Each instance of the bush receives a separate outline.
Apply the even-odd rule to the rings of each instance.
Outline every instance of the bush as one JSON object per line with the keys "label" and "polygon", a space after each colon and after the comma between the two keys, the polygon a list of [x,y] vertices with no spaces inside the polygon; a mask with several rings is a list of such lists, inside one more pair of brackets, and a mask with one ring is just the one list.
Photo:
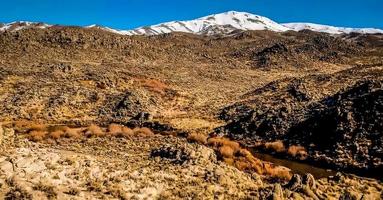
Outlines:
{"label": "bush", "polygon": [[234,164],[234,159],[232,158],[223,158],[223,161],[227,164],[233,166]]}
{"label": "bush", "polygon": [[228,146],[223,146],[219,148],[219,152],[222,157],[227,158],[232,158],[234,155],[234,149],[233,151],[232,147]]}
{"label": "bush", "polygon": [[33,123],[29,125],[29,130],[32,131],[45,131],[47,130],[47,126],[42,124],[35,124]]}
{"label": "bush", "polygon": [[56,140],[60,138],[65,135],[64,131],[60,130],[57,130],[49,133],[49,137],[53,139],[57,139]]}
{"label": "bush", "polygon": [[[126,137],[133,136],[134,134],[133,130],[129,128],[122,125],[114,124],[110,124],[108,128],[110,135],[118,137]],[[143,130],[146,131],[148,130]]]}
{"label": "bush", "polygon": [[239,149],[241,150],[237,151],[237,156],[245,157],[248,158],[252,158],[253,156],[251,152],[246,149]]}
{"label": "bush", "polygon": [[293,145],[289,147],[287,153],[292,156],[300,159],[303,160],[307,158],[308,154],[305,148],[301,146],[297,145]]}
{"label": "bush", "polygon": [[42,141],[45,137],[47,134],[47,132],[43,131],[31,131],[29,134],[29,139],[35,142],[40,141]]}
{"label": "bush", "polygon": [[102,129],[98,126],[94,124],[91,124],[87,129],[85,133],[86,136],[89,137],[100,137],[105,136],[105,134]]}
{"label": "bush", "polygon": [[123,129],[122,131],[123,126],[116,124],[113,123],[109,125],[108,128],[109,133],[113,136],[119,136],[123,134]]}
{"label": "bush", "polygon": [[187,139],[189,142],[193,142],[201,144],[204,144],[204,146],[207,142],[207,137],[205,135],[196,133],[191,133],[193,134],[189,134],[187,138]]}
{"label": "bush", "polygon": [[220,137],[216,137],[218,138],[209,138],[207,143],[208,145],[213,147],[218,148],[222,146],[230,146],[235,152],[240,149],[240,147],[239,143],[232,141],[231,141],[228,139]]}
{"label": "bush", "polygon": [[122,126],[122,130],[123,136],[128,137],[129,136],[133,136],[134,134],[133,130],[129,128],[124,126],[123,128]]}
{"label": "bush", "polygon": [[265,174],[266,174],[274,178],[276,178],[282,180],[286,180],[286,181],[290,180],[292,176],[291,171],[287,168],[279,166],[273,166],[273,165],[269,163],[266,163],[262,166],[264,166]]}
{"label": "bush", "polygon": [[146,79],[142,81],[143,86],[154,92],[160,93],[163,94],[165,93],[166,89],[168,89],[168,86],[160,81],[159,80],[151,79]]}
{"label": "bush", "polygon": [[240,160],[236,160],[234,166],[238,169],[242,171],[245,171],[249,169],[250,168],[250,164],[248,162]]}
{"label": "bush", "polygon": [[138,128],[134,128],[133,131],[134,135],[139,136],[145,136],[143,137],[149,136],[153,136],[154,134],[151,130],[151,129],[144,127],[140,128],[136,127]]}
{"label": "bush", "polygon": [[64,136],[68,138],[79,138],[80,136],[79,132],[78,130],[73,128],[65,127],[64,130],[65,135]]}
{"label": "bush", "polygon": [[266,149],[274,151],[280,153],[280,152],[284,152],[286,150],[284,145],[282,141],[279,140],[274,142],[268,142],[264,144],[266,145],[264,145]]}

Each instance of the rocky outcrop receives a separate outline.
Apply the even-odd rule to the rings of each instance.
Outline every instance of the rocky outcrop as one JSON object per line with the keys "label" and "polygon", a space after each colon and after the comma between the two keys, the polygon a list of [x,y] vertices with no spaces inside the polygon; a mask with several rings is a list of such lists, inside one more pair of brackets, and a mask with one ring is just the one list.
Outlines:
{"label": "rocky outcrop", "polygon": [[[227,134],[246,143],[246,141],[269,141],[282,140],[287,146],[296,144],[304,146],[309,151],[309,159],[318,160],[329,165],[357,171],[363,173],[370,171],[371,175],[383,168],[382,156],[383,148],[383,85],[381,69],[377,68],[365,74],[357,74],[358,68],[337,74],[338,78],[331,78],[327,76],[309,77],[287,81],[274,82],[244,96],[246,100],[223,109],[220,117],[228,121],[227,125],[216,130],[222,134]],[[327,98],[325,94],[336,89],[328,86],[333,84],[336,88],[343,79],[345,87]],[[347,83],[350,79],[357,79],[359,75],[361,80]],[[369,77],[370,80],[362,80]]]}

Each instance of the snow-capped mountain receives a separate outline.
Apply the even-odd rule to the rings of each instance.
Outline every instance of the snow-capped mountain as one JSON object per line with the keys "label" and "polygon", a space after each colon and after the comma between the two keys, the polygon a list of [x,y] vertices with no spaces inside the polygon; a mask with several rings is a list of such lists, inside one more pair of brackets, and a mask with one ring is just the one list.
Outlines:
{"label": "snow-capped mountain", "polygon": [[147,27],[142,27],[128,32],[133,35],[155,35],[172,32],[182,32],[198,34],[213,34],[216,32],[211,30],[227,32],[234,30],[269,30],[279,32],[286,31],[290,29],[277,23],[265,17],[259,16],[244,12],[229,11],[224,13],[219,14],[211,15],[193,20],[187,21],[176,21],[164,23]]}
{"label": "snow-capped mountain", "polygon": [[348,34],[352,32],[361,33],[365,34],[368,33],[372,34],[377,33],[383,33],[383,30],[379,29],[371,28],[351,28],[339,27],[309,23],[283,23],[285,24],[281,24],[286,27],[295,31],[300,31],[305,29],[314,31],[319,32],[323,32],[331,34]]}
{"label": "snow-capped mountain", "polygon": [[16,31],[29,28],[41,28],[41,29],[50,27],[52,26],[44,23],[35,22],[17,21],[19,22],[15,22],[4,24],[0,24],[0,31],[6,31],[4,30],[12,31]]}
{"label": "snow-capped mountain", "polygon": [[[88,26],[84,28],[95,28],[100,29],[118,34],[127,35],[156,35],[173,32],[182,32],[203,35],[229,34],[234,31],[243,30],[268,30],[277,32],[292,31],[300,31],[306,29],[318,32],[323,32],[331,34],[348,34],[352,32],[363,33],[383,33],[383,30],[371,28],[350,28],[338,27],[309,23],[288,23],[280,24],[273,21],[268,18],[244,12],[229,11],[229,12],[222,13],[199,18],[194,20],[182,21],[173,21],[151,26],[142,27],[132,30],[118,30],[106,27],[95,25]],[[52,26],[50,25],[42,23],[24,22],[12,22],[14,23],[0,24],[0,31],[16,31],[28,28],[47,28]]]}

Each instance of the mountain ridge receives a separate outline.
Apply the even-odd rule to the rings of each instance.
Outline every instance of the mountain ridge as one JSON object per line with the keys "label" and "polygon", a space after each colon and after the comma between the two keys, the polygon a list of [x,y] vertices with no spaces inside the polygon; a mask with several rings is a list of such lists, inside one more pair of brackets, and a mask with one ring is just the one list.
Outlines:
{"label": "mountain ridge", "polygon": [[[359,28],[337,27],[333,26],[302,22],[303,23],[278,23],[266,17],[245,12],[230,11],[222,13],[214,14],[198,18],[193,20],[177,21],[172,21],[149,26],[144,26],[131,30],[121,30],[110,28],[105,26],[93,25],[82,27],[85,28],[96,28],[122,35],[157,35],[175,32],[181,32],[202,35],[210,35],[229,34],[234,31],[263,30],[268,30],[276,32],[309,30],[317,32],[323,32],[336,35],[337,34],[349,34],[353,32],[363,34],[374,34],[379,33],[383,34],[383,30],[375,28]],[[28,28],[48,28],[54,25],[37,22],[17,21],[0,25],[0,31],[16,31]]]}

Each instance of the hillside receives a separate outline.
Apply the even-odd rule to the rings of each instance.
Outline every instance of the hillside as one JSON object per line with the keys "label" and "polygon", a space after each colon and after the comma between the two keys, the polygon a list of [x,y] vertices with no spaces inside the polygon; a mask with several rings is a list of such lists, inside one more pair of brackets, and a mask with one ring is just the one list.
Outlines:
{"label": "hillside", "polygon": [[[383,188],[380,175],[364,173],[366,169],[381,170],[382,124],[383,35],[354,33],[335,35],[307,30],[299,31],[244,30],[222,35],[204,35],[175,32],[158,35],[124,35],[98,27],[41,26],[45,28],[16,28],[0,32],[0,126],[0,197],[35,199],[55,198],[64,199],[104,198],[109,199],[183,199],[187,198],[208,199],[212,198],[231,199],[276,199],[293,198],[298,199],[355,198],[380,199]],[[313,177],[307,169],[304,174],[257,158],[260,152],[282,157],[288,160],[301,160],[314,166],[331,168],[333,175]],[[350,172],[373,178],[366,178],[335,172]],[[235,25],[244,27],[248,25],[243,21]],[[215,20],[222,19],[219,14]]]}
{"label": "hillside", "polygon": [[[122,35],[160,35],[168,33],[179,32],[209,36],[216,36],[231,35],[238,32],[247,31],[264,30],[277,32],[309,30],[317,32],[321,32],[335,35],[342,34],[358,33],[363,34],[383,34],[383,30],[375,28],[354,28],[338,27],[326,25],[310,23],[278,23],[266,17],[250,13],[233,11],[229,11],[227,12],[210,15],[196,19],[190,20],[165,22],[160,24],[140,27],[132,30],[120,30],[98,25],[91,25],[84,28],[94,28]],[[23,29],[36,28],[44,29],[53,26],[44,23],[28,22],[21,21],[4,24],[0,24],[0,31],[15,31]]]}

